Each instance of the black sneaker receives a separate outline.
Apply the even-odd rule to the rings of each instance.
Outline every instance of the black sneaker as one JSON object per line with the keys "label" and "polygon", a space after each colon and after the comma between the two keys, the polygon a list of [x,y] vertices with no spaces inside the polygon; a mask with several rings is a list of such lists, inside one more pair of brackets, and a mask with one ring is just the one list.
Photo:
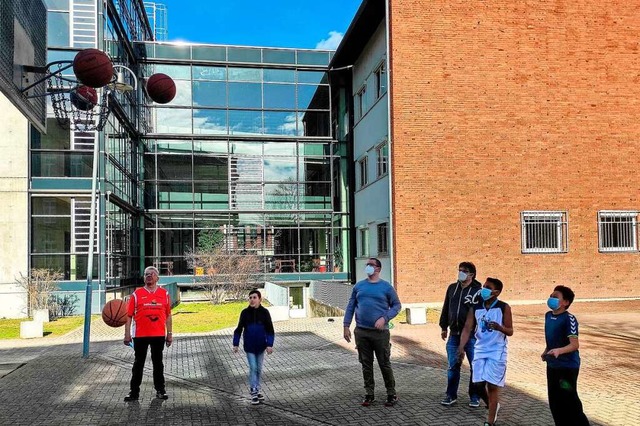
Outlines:
{"label": "black sneaker", "polygon": [[156,394],[156,398],[158,399],[167,400],[168,398],[168,396],[166,392],[164,391],[157,391]]}
{"label": "black sneaker", "polygon": [[128,395],[124,397],[124,401],[127,402],[138,401],[139,397],[140,396],[135,394],[129,393]]}
{"label": "black sneaker", "polygon": [[361,405],[366,407],[371,405],[375,400],[375,396],[373,395],[366,395],[364,399],[361,404]]}
{"label": "black sneaker", "polygon": [[395,395],[388,395],[384,405],[387,407],[391,407],[395,405],[398,401],[398,397]]}
{"label": "black sneaker", "polygon": [[252,395],[251,400],[251,404],[254,405],[258,405],[260,402],[258,395]]}
{"label": "black sneaker", "polygon": [[446,396],[440,403],[441,405],[450,406],[456,403],[458,399],[452,398],[450,396]]}

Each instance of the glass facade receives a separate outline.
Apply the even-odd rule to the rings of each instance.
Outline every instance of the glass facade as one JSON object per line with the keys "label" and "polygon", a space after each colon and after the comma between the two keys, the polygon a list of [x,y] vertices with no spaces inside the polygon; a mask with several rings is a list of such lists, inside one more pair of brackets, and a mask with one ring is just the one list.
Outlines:
{"label": "glass facade", "polygon": [[[220,235],[227,248],[261,255],[264,274],[277,274],[283,279],[292,274],[329,272],[337,268],[334,256],[336,244],[348,238],[347,228],[341,226],[346,210],[337,200],[333,168],[341,156],[330,130],[330,94],[326,72],[329,56],[327,52],[269,49],[220,46],[176,46],[146,43],[135,46],[147,53],[146,76],[159,72],[169,75],[176,81],[177,95],[170,103],[163,105],[152,104],[150,108],[151,126],[144,138],[144,195],[146,216],[144,239],[145,264],[154,263],[173,275],[193,275],[197,272],[190,267],[187,254],[200,248],[212,233]],[[303,66],[296,64],[297,60],[307,60]],[[171,63],[156,63],[164,59],[171,59]]]}

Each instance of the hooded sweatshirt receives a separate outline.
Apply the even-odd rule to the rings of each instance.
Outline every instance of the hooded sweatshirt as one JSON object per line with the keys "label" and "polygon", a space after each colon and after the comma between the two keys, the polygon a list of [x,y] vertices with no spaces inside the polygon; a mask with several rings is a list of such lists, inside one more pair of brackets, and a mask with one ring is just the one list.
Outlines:
{"label": "hooded sweatshirt", "polygon": [[439,323],[440,326],[443,331],[450,327],[450,335],[459,335],[464,327],[468,312],[471,306],[482,299],[474,297],[482,286],[480,282],[474,279],[469,286],[463,288],[460,282],[456,282],[449,285],[447,289]]}

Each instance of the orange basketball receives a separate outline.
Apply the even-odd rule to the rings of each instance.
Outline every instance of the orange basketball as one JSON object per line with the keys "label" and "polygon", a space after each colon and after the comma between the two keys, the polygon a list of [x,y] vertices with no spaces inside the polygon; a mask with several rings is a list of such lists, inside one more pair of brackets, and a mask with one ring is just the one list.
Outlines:
{"label": "orange basketball", "polygon": [[73,61],[73,71],[79,81],[84,85],[95,88],[100,88],[112,81],[114,73],[113,65],[111,60],[107,54],[97,49],[90,48],[82,50],[77,53]]}
{"label": "orange basketball", "polygon": [[164,104],[171,102],[174,98],[176,94],[176,87],[175,83],[171,77],[162,73],[156,73],[149,77],[146,84],[148,94],[151,99],[157,103]]}
{"label": "orange basketball", "polygon": [[102,319],[107,325],[115,328],[123,326],[126,322],[127,318],[127,306],[126,302],[120,299],[115,299],[106,303],[102,311]]}

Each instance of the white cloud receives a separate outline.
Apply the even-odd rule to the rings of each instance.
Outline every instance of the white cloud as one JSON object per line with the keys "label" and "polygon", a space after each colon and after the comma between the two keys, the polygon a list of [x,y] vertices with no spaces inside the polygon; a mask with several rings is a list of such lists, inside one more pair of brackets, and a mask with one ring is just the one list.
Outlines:
{"label": "white cloud", "polygon": [[343,38],[344,34],[336,31],[329,31],[329,37],[320,41],[316,45],[315,49],[328,50],[335,50],[338,46]]}

